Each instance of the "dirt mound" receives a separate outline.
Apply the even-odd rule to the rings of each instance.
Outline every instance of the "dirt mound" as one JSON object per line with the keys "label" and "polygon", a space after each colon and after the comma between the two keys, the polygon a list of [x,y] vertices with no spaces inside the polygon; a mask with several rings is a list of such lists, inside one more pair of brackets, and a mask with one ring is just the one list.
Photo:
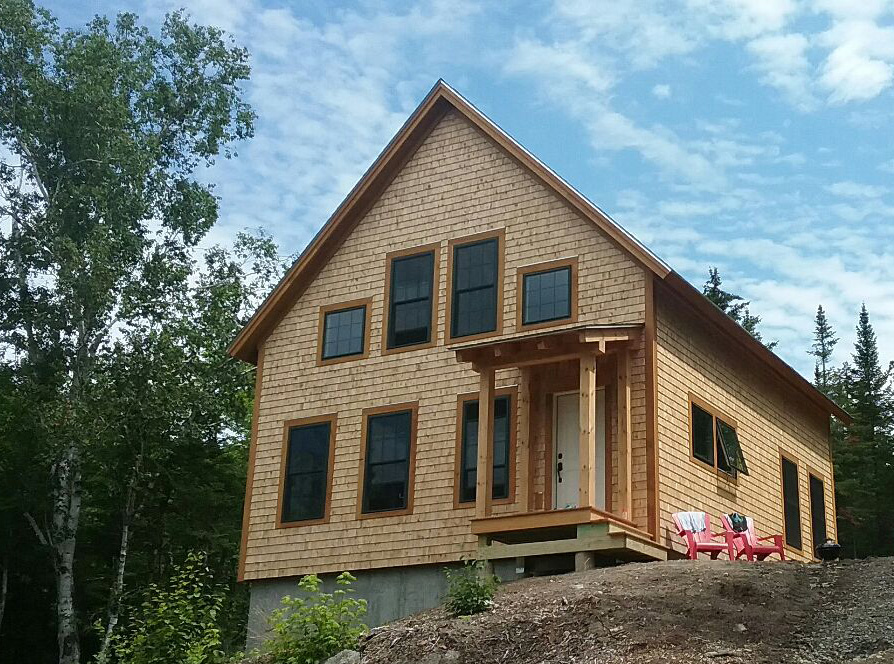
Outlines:
{"label": "dirt mound", "polygon": [[894,558],[828,564],[716,562],[709,561],[633,564],[559,576],[530,579],[508,584],[498,592],[493,611],[468,618],[451,618],[438,608],[373,630],[362,644],[363,663],[411,664],[584,663],[718,662],[723,664],[765,662],[894,662]]}

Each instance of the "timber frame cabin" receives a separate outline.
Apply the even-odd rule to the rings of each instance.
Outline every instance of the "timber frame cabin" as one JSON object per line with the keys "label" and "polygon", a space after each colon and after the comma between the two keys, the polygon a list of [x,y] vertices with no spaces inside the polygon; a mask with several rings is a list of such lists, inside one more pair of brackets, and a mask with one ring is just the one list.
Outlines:
{"label": "timber frame cabin", "polygon": [[745,331],[593,204],[556,175],[444,82],[438,82],[258,310],[230,348],[233,356],[258,366],[239,576],[252,585],[250,631],[303,574],[354,571],[359,592],[370,600],[370,623],[379,623],[437,604],[443,589],[442,568],[465,557],[491,561],[501,577],[585,567],[605,561],[665,559],[684,551],[669,516],[675,511],[740,512],[753,517],[761,535],[783,531],[791,558],[810,561],[814,543],[836,535],[829,416],[849,424],[849,416]]}

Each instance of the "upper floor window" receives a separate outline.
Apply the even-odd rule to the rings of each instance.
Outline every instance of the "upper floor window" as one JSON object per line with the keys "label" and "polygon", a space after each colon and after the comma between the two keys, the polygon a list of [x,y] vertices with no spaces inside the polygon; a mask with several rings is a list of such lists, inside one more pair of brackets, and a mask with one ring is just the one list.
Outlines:
{"label": "upper floor window", "polygon": [[368,314],[369,300],[359,300],[352,302],[328,306],[321,309],[320,330],[321,343],[320,358],[322,363],[366,356],[368,352]]}
{"label": "upper floor window", "polygon": [[399,406],[374,409],[364,413],[365,437],[365,446],[362,464],[363,479],[362,484],[361,513],[366,514],[384,512],[410,512],[412,507],[413,469],[415,447],[416,405],[403,408]]}
{"label": "upper floor window", "polygon": [[297,522],[322,521],[327,517],[329,489],[334,449],[335,416],[299,420],[286,428],[286,434],[280,520],[280,525]]}
{"label": "upper floor window", "polygon": [[[497,500],[510,498],[513,450],[513,427],[514,423],[511,394],[497,395],[494,401],[492,487],[492,499]],[[465,399],[460,402],[461,417],[458,488],[458,503],[474,502],[476,497],[479,411],[477,399]]]}
{"label": "upper floor window", "polygon": [[452,243],[451,276],[450,338],[456,338],[483,334],[497,330],[501,323],[502,278],[501,243],[502,232],[473,241]]}
{"label": "upper floor window", "polygon": [[692,457],[734,477],[738,472],[748,476],[748,470],[735,427],[697,403],[691,401],[691,435]]}
{"label": "upper floor window", "polygon": [[781,459],[781,472],[784,522],[784,535],[786,545],[796,549],[802,549],[802,541],[800,511],[799,475],[797,462],[790,459],[783,455]]}
{"label": "upper floor window", "polygon": [[519,287],[518,301],[520,309],[517,324],[521,327],[576,320],[577,310],[577,259],[565,259],[521,268],[518,273]]}
{"label": "upper floor window", "polygon": [[433,333],[435,308],[434,301],[435,294],[436,252],[440,250],[436,245],[430,249],[413,254],[389,255],[388,261],[389,267],[386,303],[387,326],[386,349],[394,349],[427,344],[433,340]]}

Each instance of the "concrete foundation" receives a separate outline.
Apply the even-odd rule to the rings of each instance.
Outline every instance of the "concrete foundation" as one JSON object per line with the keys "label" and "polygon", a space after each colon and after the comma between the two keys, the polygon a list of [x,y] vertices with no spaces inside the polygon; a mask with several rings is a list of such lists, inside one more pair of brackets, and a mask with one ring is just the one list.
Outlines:
{"label": "concrete foundation", "polygon": [[[420,566],[387,568],[354,572],[357,581],[352,585],[354,597],[368,600],[368,610],[365,622],[368,626],[373,627],[440,605],[445,597],[447,585],[444,569],[460,567],[459,563]],[[280,608],[282,596],[299,594],[296,577],[250,582],[250,604],[247,631],[247,650],[260,647],[269,634],[268,618],[272,611]],[[494,561],[494,571],[503,583],[522,577],[515,560]],[[323,592],[331,592],[337,588],[335,581],[337,574],[321,575]]]}

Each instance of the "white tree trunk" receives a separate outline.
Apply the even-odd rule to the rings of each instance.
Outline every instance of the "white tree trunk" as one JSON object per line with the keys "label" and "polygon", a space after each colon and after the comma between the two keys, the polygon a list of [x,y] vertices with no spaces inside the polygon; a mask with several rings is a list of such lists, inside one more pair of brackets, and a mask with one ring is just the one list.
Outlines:
{"label": "white tree trunk", "polygon": [[52,534],[57,592],[56,612],[57,616],[57,634],[59,657],[59,664],[79,664],[80,660],[79,638],[74,603],[74,560],[77,530],[80,513],[81,495],[81,476],[79,451],[75,443],[71,442],[67,445],[63,457],[57,465],[57,480],[53,514]]}
{"label": "white tree trunk", "polygon": [[8,573],[8,565],[4,563],[1,575],[0,573],[0,629],[2,625],[7,595]]}

